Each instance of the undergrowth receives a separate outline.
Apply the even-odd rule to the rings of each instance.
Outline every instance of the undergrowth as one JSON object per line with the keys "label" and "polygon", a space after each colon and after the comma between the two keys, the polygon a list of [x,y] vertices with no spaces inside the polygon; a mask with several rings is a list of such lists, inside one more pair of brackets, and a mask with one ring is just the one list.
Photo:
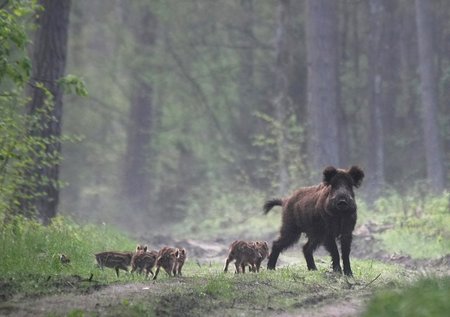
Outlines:
{"label": "undergrowth", "polygon": [[450,193],[445,193],[439,196],[431,195],[407,195],[403,196],[399,194],[392,193],[381,198],[376,201],[373,207],[369,208],[365,203],[360,203],[359,216],[358,224],[368,224],[376,229],[375,237],[382,241],[383,247],[387,252],[408,255],[413,258],[422,259],[438,258],[450,254]]}
{"label": "undergrowth", "polygon": [[396,316],[400,317],[415,316],[419,317],[438,316],[448,316],[450,309],[450,276],[440,278],[425,278],[403,289],[385,290],[377,294],[370,302],[364,317],[381,316]]}
{"label": "undergrowth", "polygon": [[[49,288],[54,284],[60,284],[63,278],[77,276],[79,280],[90,277],[91,272],[94,276],[90,278],[105,283],[114,279],[113,272],[108,270],[102,271],[96,267],[94,254],[106,250],[125,250],[132,251],[136,244],[124,235],[113,228],[105,226],[86,225],[82,226],[65,217],[55,217],[50,225],[45,226],[35,221],[17,215],[1,225],[0,242],[0,270],[1,282],[17,291],[24,291],[28,293],[40,292]],[[70,264],[64,264],[59,260],[62,253],[70,259]]]}

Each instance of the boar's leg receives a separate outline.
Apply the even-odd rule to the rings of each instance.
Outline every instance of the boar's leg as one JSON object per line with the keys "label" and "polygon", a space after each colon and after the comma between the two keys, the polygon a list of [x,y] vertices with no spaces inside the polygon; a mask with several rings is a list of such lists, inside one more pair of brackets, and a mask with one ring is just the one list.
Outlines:
{"label": "boar's leg", "polygon": [[352,238],[352,234],[341,235],[341,249],[343,262],[343,266],[344,274],[348,276],[353,276],[350,264],[349,256],[351,248]]}
{"label": "boar's leg", "polygon": [[303,251],[305,259],[307,263],[308,270],[317,270],[313,256],[313,252],[316,250],[320,243],[321,242],[317,239],[311,237],[303,247]]}
{"label": "boar's leg", "polygon": [[328,236],[325,240],[324,246],[330,254],[332,258],[332,263],[333,271],[336,272],[342,273],[342,270],[340,264],[340,258],[338,249],[336,243],[335,238],[331,237],[333,236]]}
{"label": "boar's leg", "polygon": [[277,240],[273,241],[272,250],[269,256],[268,260],[267,269],[271,269],[271,270],[275,269],[276,263],[280,253],[298,241],[300,237],[301,232],[299,232],[297,228],[292,226],[293,225],[289,223],[284,223],[280,231],[280,236]]}

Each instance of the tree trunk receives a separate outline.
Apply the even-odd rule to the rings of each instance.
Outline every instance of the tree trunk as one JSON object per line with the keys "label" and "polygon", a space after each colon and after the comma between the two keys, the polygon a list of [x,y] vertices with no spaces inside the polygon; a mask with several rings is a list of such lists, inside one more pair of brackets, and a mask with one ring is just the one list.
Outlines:
{"label": "tree trunk", "polygon": [[249,40],[254,38],[253,29],[254,18],[253,15],[253,0],[241,0],[239,8],[241,9],[240,30],[236,37],[236,44],[244,47],[237,50],[239,61],[239,69],[237,81],[238,83],[238,103],[236,106],[236,118],[233,120],[234,124],[233,129],[235,142],[239,150],[237,158],[241,176],[252,185],[258,185],[254,176],[255,168],[255,164],[254,160],[255,152],[252,142],[256,125],[253,110],[256,103],[256,96],[254,86],[254,49],[251,47],[245,47]]}
{"label": "tree trunk", "polygon": [[420,86],[422,105],[422,114],[424,137],[426,157],[426,163],[427,177],[432,190],[436,192],[441,192],[444,188],[445,178],[442,157],[443,157],[441,147],[438,120],[437,122],[438,110],[437,83],[435,64],[435,52],[433,46],[433,30],[432,23],[433,19],[432,4],[429,0],[415,0],[419,56],[419,67],[421,86]]}
{"label": "tree trunk", "polygon": [[383,71],[388,52],[386,48],[385,23],[386,10],[384,0],[370,0],[368,4],[369,8],[368,60],[369,68],[369,132],[367,146],[367,158],[368,164],[367,169],[371,171],[368,181],[368,186],[369,200],[372,201],[378,197],[381,189],[385,181],[384,174],[384,130],[383,126],[384,110],[385,80]]}
{"label": "tree trunk", "polygon": [[151,178],[150,167],[151,147],[152,119],[153,113],[152,86],[148,78],[142,77],[142,70],[148,68],[148,62],[152,55],[152,51],[156,41],[156,34],[157,22],[156,18],[150,10],[147,5],[141,7],[137,14],[139,21],[128,21],[135,40],[136,50],[136,56],[140,56],[141,62],[136,62],[137,67],[133,71],[132,75],[131,92],[132,92],[127,130],[127,138],[126,151],[124,159],[124,172],[122,186],[128,201],[134,209],[142,211],[149,211],[150,204]]}
{"label": "tree trunk", "polygon": [[309,141],[308,145],[309,163],[314,174],[318,172],[328,165],[339,165],[339,141],[337,107],[338,101],[337,31],[338,27],[337,10],[337,0],[307,0],[307,17],[306,21],[307,41],[308,87],[308,123]]}
{"label": "tree trunk", "polygon": [[286,156],[288,151],[287,146],[287,138],[286,133],[287,118],[292,102],[289,93],[289,69],[291,65],[291,54],[289,44],[288,33],[287,29],[289,25],[289,12],[290,0],[279,0],[277,6],[277,28],[275,42],[276,57],[275,74],[275,96],[273,101],[277,122],[277,127],[278,137],[277,141],[279,188],[278,189],[280,194],[285,194],[288,189],[289,179],[288,168],[288,164]]}
{"label": "tree trunk", "polygon": [[[71,0],[41,0],[40,3],[45,11],[39,12],[36,23],[38,27],[34,39],[32,62],[33,67],[29,93],[31,100],[27,107],[27,114],[34,119],[39,118],[38,122],[33,122],[29,128],[28,133],[30,137],[40,139],[45,146],[45,155],[38,157],[31,154],[34,161],[33,166],[26,171],[27,183],[21,188],[20,209],[26,214],[35,210],[44,223],[48,224],[51,218],[56,215],[59,201],[59,162],[61,151],[61,145],[60,141],[63,105],[62,97],[63,91],[57,81],[64,76],[66,63],[69,20]],[[47,96],[45,90],[37,86],[43,86],[52,96]],[[49,102],[53,103],[50,107]]]}

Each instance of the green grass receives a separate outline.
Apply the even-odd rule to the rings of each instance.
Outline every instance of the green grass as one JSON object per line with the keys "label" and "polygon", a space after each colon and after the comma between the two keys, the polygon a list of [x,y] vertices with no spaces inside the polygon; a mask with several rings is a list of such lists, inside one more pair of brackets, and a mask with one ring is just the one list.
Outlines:
{"label": "green grass", "polygon": [[[180,315],[181,311],[183,316],[234,316],[238,315],[253,316],[263,316],[286,312],[294,312],[305,309],[309,309],[349,297],[366,296],[375,290],[384,288],[388,285],[398,287],[405,284],[405,272],[396,266],[388,265],[375,261],[363,261],[355,260],[354,264],[355,278],[350,278],[330,272],[327,264],[319,265],[319,270],[314,272],[308,271],[303,264],[281,268],[275,271],[263,271],[257,274],[252,273],[244,274],[222,273],[223,265],[218,263],[200,267],[193,263],[187,263],[185,271],[185,277],[178,279],[170,278],[165,275],[154,284],[150,286],[156,292],[146,296],[129,298],[126,308],[123,303],[109,308],[111,312],[119,310],[124,314],[128,314],[127,307],[132,311],[138,309],[148,315]],[[406,281],[414,277],[409,275]]]}
{"label": "green grass", "polygon": [[[61,217],[55,218],[50,226],[44,226],[34,221],[20,217],[15,217],[9,222],[1,225],[0,242],[0,270],[1,282],[10,287],[12,291],[24,291],[28,293],[51,291],[53,287],[57,287],[61,284],[69,285],[81,280],[74,277],[88,278],[90,274],[94,274],[94,279],[103,283],[107,283],[116,279],[113,270],[101,271],[96,267],[94,253],[107,250],[127,250],[132,251],[136,244],[123,234],[110,227],[89,225],[83,226],[77,224],[69,219]],[[60,260],[60,254],[64,254],[72,260],[69,265],[63,265]]]}
{"label": "green grass", "polygon": [[[94,253],[105,250],[132,250],[136,243],[116,230],[107,226],[79,225],[69,219],[61,217],[56,218],[50,226],[45,227],[33,221],[18,217],[3,225],[0,238],[0,273],[1,295],[11,295],[19,292],[25,295],[41,295],[74,292],[82,294],[108,284],[143,283],[149,287],[148,291],[134,293],[128,297],[126,291],[123,298],[115,299],[106,308],[102,306],[102,315],[151,316],[182,314],[188,316],[208,315],[213,316],[231,316],[242,315],[257,316],[271,315],[286,312],[296,312],[348,298],[368,296],[374,291],[388,288],[400,288],[417,278],[414,273],[408,272],[396,265],[383,264],[377,261],[352,259],[354,278],[348,278],[331,272],[330,268],[329,257],[317,257],[318,272],[308,272],[302,260],[299,265],[292,265],[272,271],[263,270],[257,274],[250,273],[244,274],[222,273],[224,263],[215,263],[199,265],[192,259],[188,260],[183,270],[184,276],[180,278],[168,277],[163,271],[156,281],[147,280],[143,277],[124,273],[117,279],[113,270],[107,269],[103,272],[95,266]],[[67,311],[68,316],[82,316],[92,314],[80,308]],[[60,263],[59,256],[62,252],[71,258],[71,262],[68,266]],[[95,283],[84,281],[92,272]]]}
{"label": "green grass", "polygon": [[[20,292],[25,295],[39,295],[72,292],[84,293],[107,284],[140,282],[149,285],[151,291],[115,302],[104,313],[108,315],[150,316],[171,315],[181,312],[188,316],[208,315],[215,316],[257,315],[261,316],[287,312],[297,312],[350,298],[370,297],[374,292],[379,292],[372,305],[407,311],[422,300],[421,287],[437,299],[425,296],[425,301],[436,302],[432,309],[440,307],[439,291],[434,296],[430,290],[434,288],[448,295],[448,281],[428,280],[413,286],[418,277],[417,273],[408,271],[397,265],[384,264],[375,260],[360,260],[352,257],[353,278],[347,278],[330,272],[330,257],[316,258],[319,271],[307,272],[302,255],[296,253],[294,262],[298,264],[256,274],[226,274],[222,272],[224,263],[214,263],[200,266],[190,257],[183,270],[184,278],[170,278],[163,271],[155,283],[143,277],[122,273],[118,280],[113,270],[109,269],[102,271],[95,266],[94,253],[107,250],[133,250],[137,243],[115,228],[102,225],[80,225],[67,218],[57,216],[51,225],[45,227],[34,221],[15,216],[7,223],[0,224],[0,298]],[[436,197],[424,197],[418,200],[408,196],[391,195],[380,199],[372,209],[360,202],[358,225],[366,223],[375,228],[386,228],[375,235],[386,253],[396,252],[418,258],[439,257],[450,253],[450,231],[449,194]],[[227,196],[211,203],[207,213],[200,217],[202,208],[193,206],[186,221],[173,227],[178,230],[167,230],[181,238],[208,239],[246,238],[254,239],[273,234],[278,229],[281,219],[279,210],[275,210],[265,217],[259,209],[263,197],[243,192],[232,197]],[[67,265],[60,264],[59,255],[63,253],[70,257],[71,263]],[[86,312],[77,309],[67,312],[72,316],[84,316]],[[93,274],[95,283],[83,281]],[[399,308],[395,306],[397,302],[401,304]]]}
{"label": "green grass", "polygon": [[428,278],[419,281],[406,288],[391,290],[385,290],[379,293],[372,299],[364,316],[366,317],[385,316],[407,317],[412,316],[422,317],[434,316],[432,317],[448,316],[450,309],[450,277],[444,277],[442,278]]}
{"label": "green grass", "polygon": [[445,193],[439,196],[435,196],[429,195],[418,198],[415,196],[392,194],[379,199],[372,208],[368,208],[364,203],[360,203],[358,224],[370,223],[380,227],[387,228],[374,236],[382,242],[382,248],[390,253],[397,253],[411,256],[416,259],[423,259],[438,258],[450,254],[450,193]]}

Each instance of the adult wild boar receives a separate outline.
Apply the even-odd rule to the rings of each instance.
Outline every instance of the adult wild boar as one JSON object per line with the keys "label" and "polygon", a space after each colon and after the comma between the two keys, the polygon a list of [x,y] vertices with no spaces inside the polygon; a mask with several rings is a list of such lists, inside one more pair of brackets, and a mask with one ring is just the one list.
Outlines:
{"label": "adult wild boar", "polygon": [[357,217],[357,208],[353,188],[359,187],[365,174],[358,166],[353,166],[347,170],[339,169],[331,166],[324,169],[322,183],[315,186],[300,188],[287,198],[269,200],[264,205],[265,215],[275,206],[282,206],[282,224],[279,238],[273,242],[272,251],[269,256],[267,268],[274,269],[280,253],[298,241],[302,232],[309,238],[303,248],[303,252],[309,270],[317,270],[312,253],[322,244],[331,255],[333,271],[341,273],[340,257],[336,242],[336,238],[340,239],[344,273],[350,277],[352,273],[349,257],[352,239],[352,233],[354,229]]}

